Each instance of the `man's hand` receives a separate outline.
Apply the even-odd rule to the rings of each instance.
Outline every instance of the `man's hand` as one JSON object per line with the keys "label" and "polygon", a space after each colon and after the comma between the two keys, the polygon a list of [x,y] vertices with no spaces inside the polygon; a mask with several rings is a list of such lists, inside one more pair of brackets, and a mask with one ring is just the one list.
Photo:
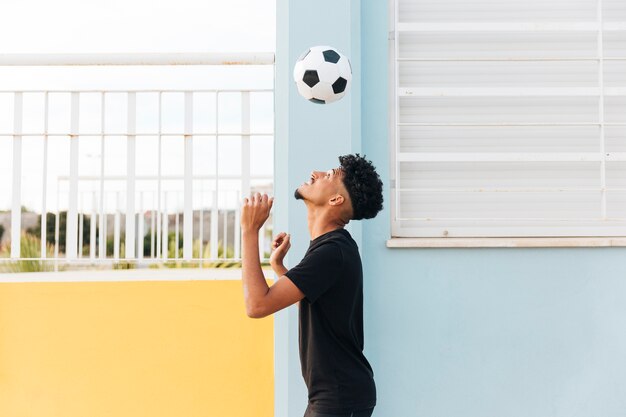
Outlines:
{"label": "man's hand", "polygon": [[272,243],[272,252],[270,256],[270,266],[276,266],[283,265],[283,260],[286,254],[291,247],[290,240],[290,235],[285,233],[286,232],[282,232],[276,236]]}
{"label": "man's hand", "polygon": [[262,195],[258,192],[249,198],[244,198],[242,207],[241,220],[241,226],[242,232],[258,232],[268,218],[273,204],[274,197],[268,198],[267,193]]}
{"label": "man's hand", "polygon": [[[283,276],[287,270],[282,266],[272,266],[280,278],[269,288],[261,268],[259,251],[258,232],[269,216],[274,197],[270,198],[265,194],[261,195],[257,193],[249,199],[245,198],[242,206],[241,223],[243,233],[242,244],[242,279],[244,299],[248,317],[255,318],[263,318],[297,302],[305,297],[304,293],[287,277]],[[281,239],[280,244],[274,245],[272,257],[282,259],[289,248],[289,236],[282,234],[276,237]]]}

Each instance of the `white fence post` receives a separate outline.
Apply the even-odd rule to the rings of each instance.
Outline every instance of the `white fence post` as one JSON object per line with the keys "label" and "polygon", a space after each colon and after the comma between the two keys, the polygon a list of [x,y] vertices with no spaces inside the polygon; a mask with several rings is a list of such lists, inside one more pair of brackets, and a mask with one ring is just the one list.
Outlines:
{"label": "white fence post", "polygon": [[[250,92],[247,91],[242,92],[241,103],[242,107],[241,112],[242,116],[241,127],[242,125],[241,168],[241,194],[240,199],[243,200],[243,198],[250,197],[250,178],[251,174],[250,165]],[[235,251],[235,258],[240,258],[240,236],[238,236],[236,240]],[[241,233],[240,228],[238,223],[239,219],[239,211],[237,209],[235,223],[237,224],[236,231],[237,235]],[[238,206],[240,205],[242,201],[238,202]]]}
{"label": "white fence post", "polygon": [[168,248],[169,244],[168,239],[168,225],[169,221],[168,210],[168,194],[167,190],[164,194],[165,196],[164,201],[164,205],[161,216],[162,216],[162,237],[161,241],[162,251],[162,258],[167,260],[168,256]]}
{"label": "white fence post", "polygon": [[128,92],[127,117],[127,187],[126,192],[127,196],[126,201],[125,236],[125,258],[130,259],[135,257],[135,253],[134,249],[135,245],[135,170],[136,158],[135,154],[136,148],[135,125],[136,117],[136,92]]}
{"label": "white fence post", "polygon": [[79,92],[71,92],[71,122],[70,145],[70,171],[69,204],[66,221],[66,259],[71,260],[76,259],[77,255],[77,213],[78,191],[78,163],[79,141],[78,131],[79,125]]}
{"label": "white fence post", "polygon": [[96,254],[96,224],[97,214],[96,207],[97,201],[95,192],[92,192],[91,214],[90,219],[90,241],[89,246],[90,252],[90,260],[95,260]]}
{"label": "white fence post", "polygon": [[158,257],[156,253],[155,252],[155,236],[156,232],[155,230],[156,226],[156,222],[155,218],[156,214],[156,212],[154,209],[150,211],[150,217],[151,221],[150,228],[150,257],[154,259],[154,258]]}
{"label": "white fence post", "polygon": [[212,194],[211,221],[210,232],[210,256],[212,260],[218,259],[218,200],[217,191],[213,189]]}
{"label": "white fence post", "polygon": [[101,142],[101,155],[100,178],[100,190],[99,223],[100,227],[99,240],[99,259],[106,259],[107,231],[106,213],[104,209],[105,207],[104,176],[105,152],[105,95],[104,91],[101,95],[101,136],[100,134]]}
{"label": "white fence post", "polygon": [[[162,92],[159,92],[158,97],[158,145],[157,190],[157,217],[156,221],[157,225],[156,242],[156,248],[157,258],[161,257],[166,258],[167,253],[167,249],[162,249],[162,245],[162,242],[167,242],[166,238],[167,234],[162,234],[163,215],[161,203],[162,199],[162,186],[161,182],[162,160],[161,162],[162,154]],[[161,238],[165,235],[165,239]],[[166,247],[166,243],[163,246]]]}
{"label": "white fence post", "polygon": [[79,259],[82,258],[83,244],[84,222],[84,193],[80,193],[80,201],[78,219],[79,217],[78,232],[78,244],[77,249],[78,247],[77,255]]}
{"label": "white fence post", "polygon": [[41,257],[45,259],[47,256],[47,184],[48,148],[48,92],[45,92],[44,101],[44,151],[43,149],[44,157],[42,175],[42,201],[41,224],[40,236],[41,244]]}
{"label": "white fence post", "polygon": [[223,239],[222,243],[223,251],[222,257],[227,260],[227,248],[228,238],[227,240],[228,229],[227,224],[228,226],[228,210],[224,209],[223,212]]}
{"label": "white fence post", "polygon": [[143,259],[144,227],[144,210],[143,208],[144,192],[140,193],[139,211],[137,217],[137,248],[136,259]]}
{"label": "white fence post", "polygon": [[21,91],[14,93],[14,124],[13,147],[13,167],[12,190],[11,232],[11,258],[20,258],[21,229],[21,183],[22,139],[21,135],[22,131],[22,113],[23,99]]}
{"label": "white fence post", "polygon": [[265,235],[266,223],[265,225],[264,223],[259,231],[258,241],[259,251],[259,258],[262,263],[264,259],[264,249]]}
{"label": "white fence post", "polygon": [[241,202],[243,199],[241,193],[237,190],[238,203],[235,210],[235,217],[234,248],[234,258],[238,260],[241,256],[240,254],[241,236],[240,213]]}
{"label": "white fence post", "polygon": [[188,91],[185,94],[184,114],[185,112],[184,135],[184,150],[185,154],[184,175],[184,197],[183,240],[183,260],[192,260],[193,236],[193,134],[193,93]]}
{"label": "white fence post", "polygon": [[120,216],[121,216],[119,208],[119,192],[116,192],[116,205],[114,223],[114,253],[113,255],[115,260],[119,260],[120,256]]}
{"label": "white fence post", "polygon": [[[203,223],[204,211],[202,206],[201,204],[199,211],[199,255],[198,257],[201,261],[203,258],[203,240],[204,230]],[[200,263],[200,268],[202,268],[203,264],[202,260]],[[202,196],[201,195],[201,199],[202,205],[204,202]]]}
{"label": "white fence post", "polygon": [[178,260],[179,254],[179,200],[179,194],[180,193],[176,192],[175,217],[175,229],[174,258]]}

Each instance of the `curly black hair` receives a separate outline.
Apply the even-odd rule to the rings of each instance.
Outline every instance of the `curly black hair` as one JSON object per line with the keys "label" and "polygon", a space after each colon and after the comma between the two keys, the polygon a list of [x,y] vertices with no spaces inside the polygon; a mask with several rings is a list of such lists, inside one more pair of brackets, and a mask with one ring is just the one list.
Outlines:
{"label": "curly black hair", "polygon": [[365,155],[362,157],[358,153],[347,155],[339,156],[339,161],[344,172],[343,182],[349,194],[353,209],[353,214],[352,219],[357,220],[373,218],[383,209],[383,197],[382,188],[383,184],[379,176],[371,162],[365,159]]}

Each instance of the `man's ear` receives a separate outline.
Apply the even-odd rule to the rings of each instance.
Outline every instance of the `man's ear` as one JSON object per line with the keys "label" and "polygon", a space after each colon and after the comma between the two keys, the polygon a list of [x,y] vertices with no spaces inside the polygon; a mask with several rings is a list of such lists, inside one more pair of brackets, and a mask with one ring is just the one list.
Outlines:
{"label": "man's ear", "polygon": [[340,194],[336,194],[336,195],[332,197],[329,201],[330,204],[333,205],[338,205],[342,204],[345,201],[343,196]]}

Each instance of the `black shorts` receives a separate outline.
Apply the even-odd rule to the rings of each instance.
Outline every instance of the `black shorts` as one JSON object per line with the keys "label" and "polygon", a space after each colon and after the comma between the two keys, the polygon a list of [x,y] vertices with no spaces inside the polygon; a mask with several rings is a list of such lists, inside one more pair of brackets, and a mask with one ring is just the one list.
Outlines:
{"label": "black shorts", "polygon": [[367,409],[355,411],[351,413],[337,414],[322,413],[312,410],[309,404],[305,412],[304,417],[368,417],[372,416],[374,408]]}

